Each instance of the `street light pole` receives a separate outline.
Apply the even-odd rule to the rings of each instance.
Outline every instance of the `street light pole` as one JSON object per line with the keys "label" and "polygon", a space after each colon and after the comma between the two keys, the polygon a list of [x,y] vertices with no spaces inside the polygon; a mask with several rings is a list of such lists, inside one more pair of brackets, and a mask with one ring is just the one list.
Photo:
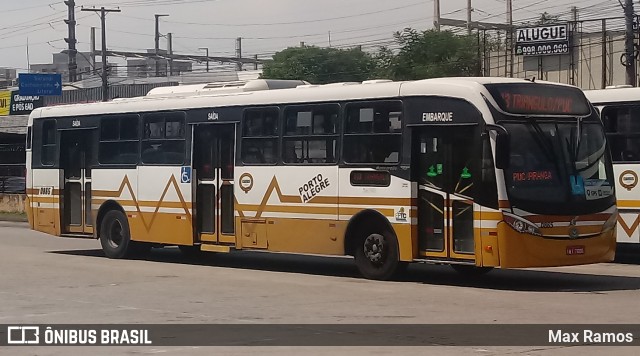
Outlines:
{"label": "street light pole", "polygon": [[206,52],[206,72],[209,72],[209,48],[207,47],[200,47],[199,50],[205,50]]}
{"label": "street light pole", "polygon": [[161,17],[170,16],[167,14],[155,14],[155,67],[155,76],[158,77],[159,75],[159,65],[158,61],[159,51],[159,41],[160,37],[159,26],[159,18]]}

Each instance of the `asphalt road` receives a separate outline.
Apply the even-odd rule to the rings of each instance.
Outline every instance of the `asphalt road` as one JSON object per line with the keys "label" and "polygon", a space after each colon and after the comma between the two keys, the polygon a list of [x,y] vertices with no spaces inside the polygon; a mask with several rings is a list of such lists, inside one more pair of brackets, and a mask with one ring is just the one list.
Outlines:
{"label": "asphalt road", "polygon": [[[637,324],[640,317],[640,264],[622,263],[529,270],[496,270],[478,279],[463,278],[447,266],[414,265],[400,281],[383,282],[360,279],[351,259],[248,252],[210,255],[203,259],[185,260],[176,248],[155,249],[143,259],[127,260],[111,260],[104,257],[98,241],[55,237],[30,231],[24,223],[0,222],[0,324],[117,324],[121,323],[256,324],[355,324],[478,324]],[[515,354],[538,355],[637,355],[639,350],[627,347],[455,347],[166,347],[74,347],[0,348],[0,354],[68,355],[90,353],[94,355],[163,353],[205,355],[212,354],[310,354],[397,354],[478,355]]]}

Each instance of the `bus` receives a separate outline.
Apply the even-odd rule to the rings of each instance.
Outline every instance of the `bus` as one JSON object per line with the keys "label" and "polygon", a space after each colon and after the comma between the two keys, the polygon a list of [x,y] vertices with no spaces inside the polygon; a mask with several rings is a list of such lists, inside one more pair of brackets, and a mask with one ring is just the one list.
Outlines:
{"label": "bus", "polygon": [[600,113],[611,152],[615,175],[617,203],[619,210],[617,233],[617,239],[619,250],[637,250],[640,246],[640,198],[640,187],[637,187],[640,171],[640,88],[635,88],[628,86],[613,86],[606,89],[584,91],[587,97]]}
{"label": "bus", "polygon": [[259,80],[235,87],[213,88],[195,93],[160,91],[141,97],[107,102],[37,108],[28,120],[27,165],[28,216],[32,228],[52,235],[97,238],[107,258],[122,258],[160,246],[178,246],[185,254],[250,250],[319,255],[352,256],[361,275],[371,279],[388,280],[412,262],[447,264],[464,274],[481,274],[495,267],[510,268],[575,265],[612,261],[615,254],[616,198],[612,165],[601,120],[581,90],[571,86],[506,78],[450,78],[400,82],[385,80],[317,85],[296,81]]}

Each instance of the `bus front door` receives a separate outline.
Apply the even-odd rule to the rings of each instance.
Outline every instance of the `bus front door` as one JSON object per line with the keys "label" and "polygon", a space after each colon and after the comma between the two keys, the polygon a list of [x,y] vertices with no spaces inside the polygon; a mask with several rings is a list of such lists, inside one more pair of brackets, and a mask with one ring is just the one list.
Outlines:
{"label": "bus front door", "polygon": [[60,160],[60,167],[63,172],[63,188],[61,192],[61,208],[63,233],[93,234],[93,225],[91,211],[91,181],[92,141],[94,130],[83,130],[61,131]]}
{"label": "bus front door", "polygon": [[193,145],[193,161],[195,193],[195,206],[196,242],[206,244],[235,244],[234,200],[235,124],[201,124],[194,126]]}
{"label": "bus front door", "polygon": [[414,143],[413,152],[415,172],[414,178],[418,183],[418,229],[419,251],[422,258],[442,259],[463,262],[471,262],[475,260],[474,249],[474,237],[473,176],[477,170],[476,148],[477,142],[476,136],[477,126],[473,125],[443,127],[437,126],[423,127],[414,131]]}

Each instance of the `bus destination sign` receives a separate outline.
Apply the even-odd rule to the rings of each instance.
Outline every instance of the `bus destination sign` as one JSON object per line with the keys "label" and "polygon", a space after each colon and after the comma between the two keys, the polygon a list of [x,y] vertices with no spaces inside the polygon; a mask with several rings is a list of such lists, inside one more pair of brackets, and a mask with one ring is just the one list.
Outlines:
{"label": "bus destination sign", "polygon": [[516,43],[515,50],[517,55],[533,56],[548,55],[553,55],[568,54],[570,50],[570,42],[569,29],[567,24],[556,24],[554,25],[549,25],[521,28],[516,29]]}
{"label": "bus destination sign", "polygon": [[509,114],[528,115],[562,115],[583,116],[588,115],[591,111],[589,104],[587,100],[579,89],[575,88],[537,83],[512,83],[508,84],[491,84],[485,85],[498,105],[502,110]]}

